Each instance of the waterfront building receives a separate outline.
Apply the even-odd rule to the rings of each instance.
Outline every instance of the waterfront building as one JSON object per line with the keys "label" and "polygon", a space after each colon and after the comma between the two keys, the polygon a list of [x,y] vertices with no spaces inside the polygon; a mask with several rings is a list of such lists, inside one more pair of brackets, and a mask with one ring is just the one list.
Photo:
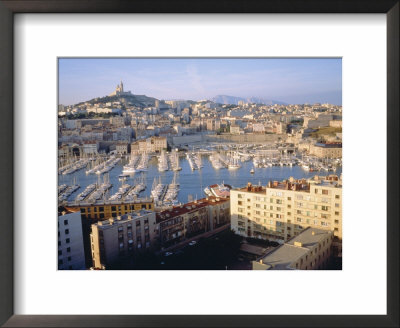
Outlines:
{"label": "waterfront building", "polygon": [[250,183],[244,188],[236,189],[230,191],[231,227],[236,233],[246,237],[253,237],[274,240],[282,243],[299,234],[304,228],[309,227],[332,231],[334,235],[340,241],[342,237],[342,186],[341,179],[334,175],[325,177],[315,177],[309,180],[296,180],[292,178],[280,182],[271,180],[266,187],[260,186],[254,186]]}
{"label": "waterfront building", "polygon": [[99,147],[99,143],[97,142],[91,142],[87,141],[82,144],[82,153],[88,155],[94,155],[98,154]]}
{"label": "waterfront building", "polygon": [[207,232],[212,231],[218,228],[229,224],[230,220],[229,208],[230,206],[229,200],[212,197],[208,197],[195,201],[157,213],[157,223],[159,224],[160,238],[160,242],[162,246],[167,247],[195,236],[199,236]]}
{"label": "waterfront building", "polygon": [[340,142],[327,142],[323,143],[314,143],[316,144],[310,146],[310,154],[322,158],[341,158],[342,156],[342,143]]}
{"label": "waterfront building", "polygon": [[92,264],[93,268],[98,269],[106,268],[119,260],[131,255],[138,251],[149,249],[156,246],[158,233],[157,229],[155,212],[144,210],[139,211],[134,212],[99,222],[91,226],[91,232],[90,236],[91,246]]}
{"label": "waterfront building", "polygon": [[80,211],[75,212],[67,211],[62,208],[58,216],[58,270],[81,270],[85,269],[85,260],[81,219]]}
{"label": "waterfront building", "polygon": [[333,238],[332,231],[329,231],[308,227],[299,234],[273,250],[262,256],[256,261],[251,262],[253,270],[311,270],[326,269],[329,263],[330,258],[332,254],[331,249]]}
{"label": "waterfront building", "polygon": [[166,150],[167,148],[167,138],[165,137],[151,137],[146,139],[137,141],[131,144],[131,151],[134,153],[161,153],[162,150]]}
{"label": "waterfront building", "polygon": [[115,145],[116,149],[116,153],[119,154],[123,154],[121,155],[128,154],[130,152],[129,145],[131,144],[124,142],[126,143],[122,142]]}

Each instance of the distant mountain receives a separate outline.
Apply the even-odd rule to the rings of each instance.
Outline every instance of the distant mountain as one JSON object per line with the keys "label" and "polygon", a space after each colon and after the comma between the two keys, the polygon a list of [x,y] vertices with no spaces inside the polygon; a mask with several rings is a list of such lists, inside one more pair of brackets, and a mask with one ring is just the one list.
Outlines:
{"label": "distant mountain", "polygon": [[249,97],[247,98],[239,97],[224,95],[218,95],[209,100],[211,100],[216,103],[225,104],[233,104],[237,105],[239,101],[242,101],[250,103],[257,103],[269,105],[277,104],[286,105],[287,103],[281,101],[273,100],[266,99],[257,97]]}

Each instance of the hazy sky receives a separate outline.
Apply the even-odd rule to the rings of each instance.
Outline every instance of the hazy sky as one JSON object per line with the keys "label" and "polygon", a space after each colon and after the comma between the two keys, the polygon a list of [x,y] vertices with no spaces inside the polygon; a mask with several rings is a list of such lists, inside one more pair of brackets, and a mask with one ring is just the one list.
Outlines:
{"label": "hazy sky", "polygon": [[160,99],[186,99],[195,100],[208,99],[218,95],[225,95],[243,97],[259,97],[291,103],[303,103],[326,102],[341,105],[342,101],[342,70],[341,59],[161,59],[157,58],[151,59],[75,59],[59,59],[59,103],[66,105],[73,104],[109,94],[114,91],[117,84],[122,80],[124,84],[124,89],[136,94],[146,95]]}

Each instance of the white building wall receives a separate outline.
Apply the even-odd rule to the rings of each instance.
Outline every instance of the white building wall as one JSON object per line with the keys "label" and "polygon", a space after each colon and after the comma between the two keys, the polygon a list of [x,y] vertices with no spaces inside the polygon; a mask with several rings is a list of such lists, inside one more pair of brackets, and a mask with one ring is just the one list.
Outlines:
{"label": "white building wall", "polygon": [[59,216],[58,219],[58,230],[59,234],[58,241],[58,270],[82,270],[86,269],[85,264],[85,260],[83,240],[81,218],[80,211]]}

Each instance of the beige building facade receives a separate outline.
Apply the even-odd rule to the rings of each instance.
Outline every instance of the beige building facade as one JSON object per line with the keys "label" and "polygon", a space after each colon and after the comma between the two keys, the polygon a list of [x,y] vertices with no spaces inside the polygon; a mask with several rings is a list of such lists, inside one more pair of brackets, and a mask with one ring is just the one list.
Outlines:
{"label": "beige building facade", "polygon": [[92,230],[90,236],[93,268],[98,269],[106,268],[124,257],[131,255],[138,251],[149,249],[156,246],[158,239],[158,231],[155,212],[143,210],[102,221],[92,225]]}
{"label": "beige building facade", "polygon": [[341,180],[335,175],[324,177],[315,177],[311,180],[295,180],[291,177],[289,180],[269,182],[267,187],[249,185],[245,188],[231,190],[230,196],[231,218],[231,226],[234,231],[242,236],[272,240],[282,243],[301,233],[305,228],[309,227],[332,231],[339,241],[342,237],[342,187]]}
{"label": "beige building facade", "polygon": [[161,153],[161,151],[167,149],[167,138],[165,137],[153,137],[138,141],[137,141],[131,144],[131,152],[136,153]]}
{"label": "beige building facade", "polygon": [[310,154],[322,158],[341,158],[342,156],[342,143],[337,143],[334,142],[330,143],[317,143],[313,145],[310,145]]}
{"label": "beige building facade", "polygon": [[333,241],[333,232],[309,227],[298,235],[292,238],[282,245],[269,252],[256,261],[252,262],[253,270],[313,270],[326,269],[329,263],[330,258],[332,254],[331,249]]}

